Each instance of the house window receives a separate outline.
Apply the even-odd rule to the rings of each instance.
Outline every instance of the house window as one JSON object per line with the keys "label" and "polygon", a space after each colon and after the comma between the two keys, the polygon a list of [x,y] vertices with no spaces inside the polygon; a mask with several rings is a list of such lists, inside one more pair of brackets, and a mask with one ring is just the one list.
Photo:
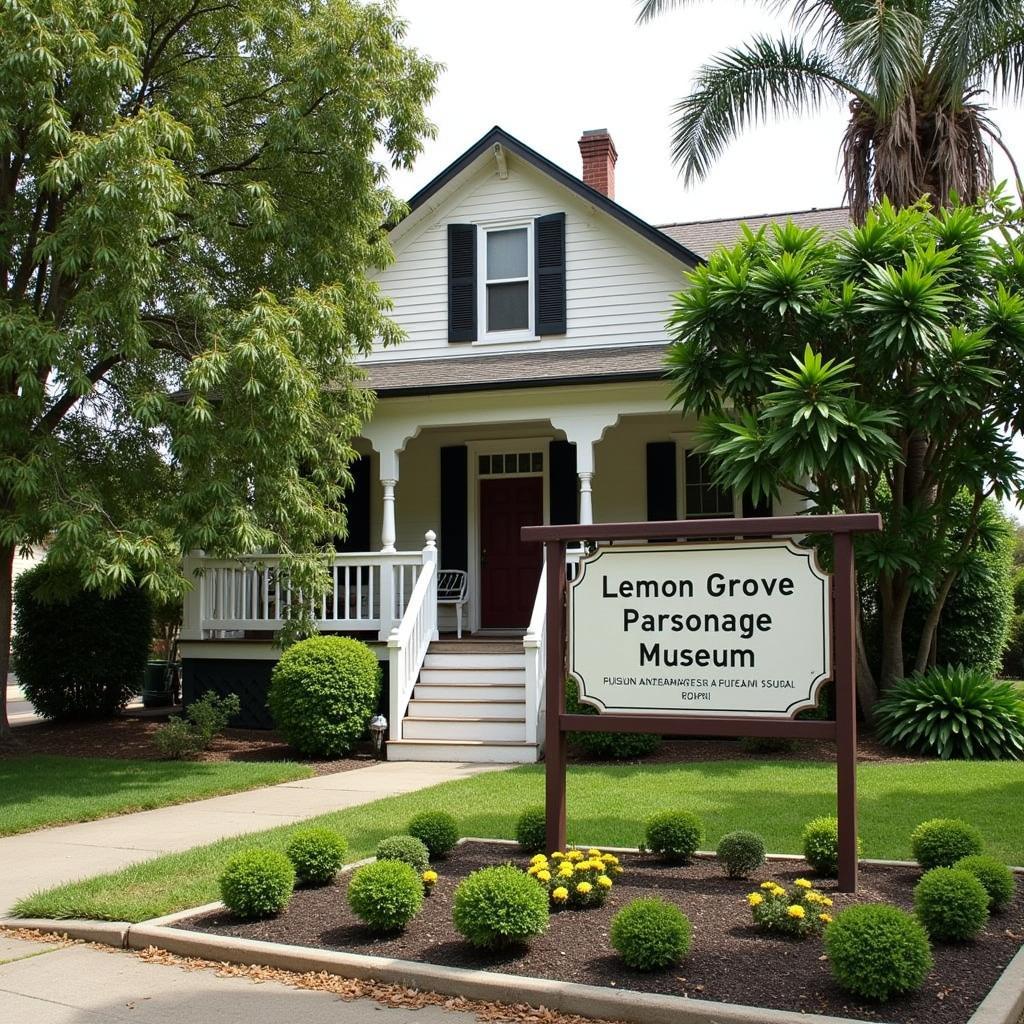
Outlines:
{"label": "house window", "polygon": [[478,460],[478,472],[480,476],[536,475],[543,473],[543,452],[511,452],[479,455]]}
{"label": "house window", "polygon": [[487,333],[511,331],[527,331],[530,327],[530,290],[529,229],[525,227],[486,230],[485,263],[484,279],[486,328]]}
{"label": "house window", "polygon": [[720,487],[713,482],[711,469],[706,458],[699,451],[687,450],[684,456],[684,478],[685,512],[686,518],[726,518],[734,516],[735,512],[733,495],[731,491]]}

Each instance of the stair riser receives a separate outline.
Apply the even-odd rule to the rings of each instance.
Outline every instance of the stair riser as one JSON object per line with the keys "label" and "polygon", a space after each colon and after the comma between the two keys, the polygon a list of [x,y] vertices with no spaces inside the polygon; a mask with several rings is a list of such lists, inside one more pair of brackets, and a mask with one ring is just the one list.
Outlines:
{"label": "stair riser", "polygon": [[456,718],[504,717],[521,719],[525,718],[525,701],[510,703],[497,703],[493,701],[475,701],[468,703],[456,703],[415,698],[410,702],[407,714],[415,718],[423,717]]}
{"label": "stair riser", "polygon": [[498,721],[446,720],[416,719],[407,718],[403,721],[402,732],[403,739],[472,740],[485,741],[492,740],[525,741],[525,724],[521,721],[502,722]]}
{"label": "stair riser", "polygon": [[485,702],[503,700],[525,701],[525,686],[493,684],[470,685],[426,684],[420,682],[415,687],[414,698],[418,700],[468,700]]}
{"label": "stair riser", "polygon": [[434,668],[425,667],[421,670],[419,682],[424,683],[488,683],[525,684],[525,669],[496,669],[477,666],[473,664],[465,664],[456,670],[448,667]]}
{"label": "stair riser", "polygon": [[490,654],[483,652],[468,652],[455,654],[449,653],[435,654],[427,653],[424,662],[424,668],[451,668],[480,667],[492,669],[510,668],[517,669],[523,669],[525,664],[525,655],[509,653],[503,654]]}
{"label": "stair riser", "polygon": [[520,747],[493,746],[481,745],[469,748],[456,745],[430,744],[419,745],[413,743],[389,744],[387,750],[388,761],[423,761],[481,763],[535,763],[538,759],[538,751],[535,745],[524,745]]}

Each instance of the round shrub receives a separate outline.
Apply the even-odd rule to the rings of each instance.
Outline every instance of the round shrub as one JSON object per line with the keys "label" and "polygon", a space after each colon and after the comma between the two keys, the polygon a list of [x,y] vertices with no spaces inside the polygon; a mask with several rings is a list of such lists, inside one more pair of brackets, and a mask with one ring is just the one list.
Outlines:
{"label": "round shrub", "polygon": [[739,830],[724,835],[717,846],[716,855],[730,878],[745,878],[765,862],[765,845],[763,839],[754,832]]}
{"label": "round shrub", "polygon": [[840,986],[860,998],[881,1002],[920,988],[932,965],[932,957],[927,934],[919,921],[903,910],[886,904],[860,904],[842,911],[825,930],[824,942],[833,976]]}
{"label": "round shrub", "polygon": [[915,913],[933,939],[952,941],[966,941],[974,938],[984,926],[988,918],[989,896],[981,882],[969,871],[948,867],[936,867],[926,872],[921,878],[914,890]]}
{"label": "round shrub", "polygon": [[348,887],[348,902],[353,912],[373,931],[384,934],[397,932],[403,929],[422,907],[424,895],[424,884],[418,872],[407,863],[393,860],[380,860],[361,867],[354,872]]}
{"label": "round shrub", "polygon": [[613,916],[610,928],[610,942],[628,966],[641,971],[659,970],[678,964],[690,951],[692,930],[688,918],[674,905],[658,898],[635,900]]}
{"label": "round shrub", "polygon": [[983,855],[973,855],[962,858],[955,862],[954,868],[968,871],[975,876],[985,889],[989,896],[989,912],[1002,912],[1013,901],[1016,887],[1013,872],[1003,863],[994,857]]}
{"label": "round shrub", "polygon": [[[814,871],[825,877],[835,877],[838,873],[838,820],[831,816],[822,816],[811,820],[805,825],[802,835],[802,846],[804,858]],[[857,854],[859,858],[862,853],[862,845],[858,837]]]}
{"label": "round shrub", "polygon": [[912,854],[920,866],[926,870],[936,867],[949,867],[963,857],[980,854],[984,848],[980,832],[974,827],[959,819],[932,819],[918,825],[911,834]]}
{"label": "round shrub", "polygon": [[[636,760],[650,755],[658,750],[662,744],[662,739],[657,733],[572,732],[571,737],[573,742],[586,757],[595,760],[614,760],[623,761]],[[566,712],[574,714],[599,714],[598,709],[579,700],[579,690],[575,680],[567,679],[565,689]]]}
{"label": "round shrub", "polygon": [[546,843],[546,815],[544,807],[534,806],[523,811],[517,821],[515,829],[515,837],[518,844],[524,852],[533,853],[544,850]]}
{"label": "round shrub", "polygon": [[244,919],[257,919],[272,916],[286,907],[291,897],[296,877],[291,861],[281,852],[260,848],[255,848],[240,852],[229,859],[218,881],[222,902],[238,917]]}
{"label": "round shrub", "polygon": [[336,637],[313,637],[294,644],[284,652],[274,668],[268,693],[268,705],[275,724],[289,744],[306,756],[319,757],[339,757],[347,754],[364,733],[376,706],[380,688],[380,669],[376,656],[366,644],[350,638]]}
{"label": "round shrub", "polygon": [[688,811],[666,811],[655,815],[649,819],[646,826],[644,848],[666,860],[678,863],[688,863],[698,848],[703,837],[703,825],[698,816]]}
{"label": "round shrub", "polygon": [[421,840],[409,835],[396,835],[384,839],[378,844],[375,855],[378,861],[390,860],[402,862],[412,867],[420,875],[429,867],[429,850]]}
{"label": "round shrub", "polygon": [[426,847],[431,858],[444,858],[456,845],[460,837],[457,822],[454,816],[445,811],[426,811],[416,815],[411,819],[407,828],[408,834],[422,841]]}
{"label": "round shrub", "polygon": [[52,720],[78,720],[110,718],[140,692],[152,638],[152,607],[149,597],[137,587],[127,587],[114,597],[105,597],[95,590],[84,590],[76,573],[44,561],[20,574],[14,585],[15,633],[12,639],[13,668],[26,696],[42,717]]}
{"label": "round shrub", "polygon": [[297,882],[302,885],[319,886],[330,884],[344,862],[348,842],[338,833],[325,827],[308,827],[294,831],[285,851],[295,870]]}
{"label": "round shrub", "polygon": [[474,946],[491,949],[521,944],[546,930],[549,922],[549,900],[547,891],[528,875],[514,867],[508,865],[481,869],[473,873],[460,883],[454,894],[453,918],[456,928]]}

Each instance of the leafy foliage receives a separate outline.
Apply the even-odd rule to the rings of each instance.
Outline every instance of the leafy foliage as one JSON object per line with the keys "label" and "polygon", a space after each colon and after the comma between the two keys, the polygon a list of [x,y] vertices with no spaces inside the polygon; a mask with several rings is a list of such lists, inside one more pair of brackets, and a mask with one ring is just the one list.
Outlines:
{"label": "leafy foliage", "polygon": [[825,948],[834,978],[841,987],[861,998],[883,1002],[898,995],[914,991],[921,987],[933,963],[928,936],[921,924],[913,916],[898,908],[885,904],[859,904],[843,910],[827,928],[824,936]]}
{"label": "leafy foliage", "polygon": [[411,819],[406,830],[408,834],[422,841],[426,847],[431,858],[443,858],[455,848],[460,837],[457,821],[454,816],[445,811],[422,811]]}
{"label": "leafy foliage", "polygon": [[603,905],[614,884],[614,880],[624,872],[616,855],[591,847],[586,852],[574,848],[567,852],[553,851],[550,861],[545,854],[540,853],[531,858],[527,874],[537,880],[549,894],[553,906],[580,909]]}
{"label": "leafy foliage", "polygon": [[797,879],[789,890],[773,881],[762,882],[759,889],[746,895],[754,923],[760,931],[777,933],[800,939],[819,934],[832,919],[830,911],[833,901],[815,888],[808,879]]}
{"label": "leafy foliage", "polygon": [[[803,856],[815,872],[826,877],[835,877],[838,873],[838,820],[833,816],[820,816],[808,822],[803,829],[801,840]],[[862,844],[858,836],[858,858],[862,852]]]}
{"label": "leafy foliage", "polygon": [[692,928],[688,919],[678,907],[662,899],[635,899],[614,915],[610,928],[610,942],[629,967],[643,971],[661,970],[677,964],[685,958],[691,949]]}
{"label": "leafy foliage", "polygon": [[729,878],[743,878],[748,876],[765,862],[765,846],[763,838],[754,832],[740,830],[725,834],[719,841],[716,851],[717,858],[722,864]]}
{"label": "leafy foliage", "polygon": [[1017,613],[1012,618],[1009,626],[1006,646],[1003,652],[1002,672],[1005,677],[1018,680],[1024,679],[1024,613]]}
{"label": "leafy foliage", "polygon": [[286,907],[291,898],[295,881],[295,872],[290,861],[284,854],[271,849],[253,848],[241,852],[230,858],[220,876],[219,883],[222,902],[238,917],[244,919],[257,919],[272,916]]}
{"label": "leafy foliage", "polygon": [[1013,900],[1016,890],[1014,874],[1006,864],[992,856],[982,855],[970,855],[959,859],[952,865],[955,869],[968,871],[976,877],[986,891],[989,900],[988,907],[990,912],[998,913],[1006,909]]}
{"label": "leafy foliage", "polygon": [[527,853],[534,853],[544,850],[546,843],[546,815],[544,806],[535,806],[524,809],[516,821],[515,837],[520,849]]}
{"label": "leafy foliage", "polygon": [[679,863],[688,863],[699,847],[704,833],[703,823],[697,815],[688,811],[666,811],[655,815],[648,820],[645,831],[644,848],[669,861]]}
{"label": "leafy foliage", "polygon": [[[656,734],[648,733],[575,732],[570,734],[574,743],[589,758],[597,760],[637,760],[653,753],[662,745],[662,738]],[[578,686],[575,679],[566,679],[565,690],[566,712],[574,714],[597,714],[598,710],[591,705],[580,702]]]}
{"label": "leafy foliage", "polygon": [[973,826],[959,819],[931,819],[916,826],[911,834],[911,845],[914,858],[925,871],[940,866],[949,867],[964,857],[980,854],[983,849],[983,841],[980,832]]}
{"label": "leafy foliage", "polygon": [[216,736],[226,728],[231,717],[240,712],[240,698],[235,694],[220,696],[211,691],[188,706],[182,716],[173,718],[155,731],[153,738],[154,744],[165,757],[179,759],[190,757],[209,747]]}
{"label": "leafy foliage", "polygon": [[457,886],[454,897],[453,918],[456,928],[472,945],[488,949],[497,949],[524,944],[531,938],[546,931],[549,921],[549,894],[527,874],[510,865],[484,868],[472,873]]}
{"label": "leafy foliage", "polygon": [[407,863],[394,860],[380,860],[356,869],[349,884],[347,896],[351,909],[368,927],[381,934],[400,932],[421,909],[424,896],[424,884],[416,870]]}
{"label": "leafy foliage", "polygon": [[399,861],[410,865],[420,874],[429,868],[429,850],[421,840],[410,835],[395,835],[381,840],[376,849],[375,857],[379,860],[390,860]]}
{"label": "leafy foliage", "polygon": [[988,918],[989,896],[985,888],[972,872],[951,867],[936,867],[926,872],[919,881],[914,890],[915,913],[932,938],[945,941],[966,941],[974,938],[984,926]]}
{"label": "leafy foliage", "polygon": [[286,855],[294,867],[298,884],[312,886],[323,886],[331,883],[344,862],[347,851],[347,842],[343,836],[333,829],[317,826],[308,826],[296,830],[292,835],[285,849]]}
{"label": "leafy foliage", "polygon": [[984,672],[956,666],[905,679],[895,685],[876,706],[876,736],[883,742],[908,752],[935,756],[945,759],[1020,759],[1024,754],[1024,695],[1010,683],[994,681]]}

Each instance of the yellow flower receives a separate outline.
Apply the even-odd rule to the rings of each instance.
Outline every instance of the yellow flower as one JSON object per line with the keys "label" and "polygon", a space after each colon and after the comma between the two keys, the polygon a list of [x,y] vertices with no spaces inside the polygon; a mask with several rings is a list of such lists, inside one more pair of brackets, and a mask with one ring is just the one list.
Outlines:
{"label": "yellow flower", "polygon": [[549,882],[552,876],[550,871],[545,869],[539,870],[536,877],[543,882]]}
{"label": "yellow flower", "polygon": [[557,862],[561,861],[565,858],[565,854],[560,851],[556,851],[551,854],[551,859]]}
{"label": "yellow flower", "polygon": [[809,903],[818,904],[822,902],[823,898],[820,894],[812,890],[805,893],[804,899]]}
{"label": "yellow flower", "polygon": [[606,853],[601,856],[601,860],[606,864],[614,865],[619,863],[618,858],[610,853]]}
{"label": "yellow flower", "polygon": [[428,886],[436,883],[438,879],[438,875],[436,871],[428,870],[422,873],[422,881]]}
{"label": "yellow flower", "polygon": [[794,886],[805,889],[813,889],[813,883],[807,879],[801,878],[795,879]]}
{"label": "yellow flower", "polygon": [[765,881],[760,884],[760,888],[766,890],[771,890],[777,887],[775,882],[769,881]]}
{"label": "yellow flower", "polygon": [[570,878],[573,876],[574,872],[571,864],[566,863],[559,869],[558,874],[560,878]]}
{"label": "yellow flower", "polygon": [[624,873],[624,868],[616,864],[612,866],[612,872],[617,875]]}
{"label": "yellow flower", "polygon": [[829,898],[823,897],[821,901],[823,905],[830,907],[833,905],[833,901]]}
{"label": "yellow flower", "polygon": [[747,895],[747,901],[750,906],[753,907],[757,906],[763,903],[764,898],[759,892],[753,892]]}
{"label": "yellow flower", "polygon": [[775,885],[771,891],[773,895],[777,896],[785,894],[785,890],[782,886]]}
{"label": "yellow flower", "polygon": [[599,859],[601,856],[601,851],[595,848],[590,848],[587,852],[587,857],[594,859]]}
{"label": "yellow flower", "polygon": [[527,873],[532,876],[536,875],[541,868],[537,865],[532,865],[527,869]]}
{"label": "yellow flower", "polygon": [[542,854],[538,854],[531,858],[530,863],[532,865],[539,865],[547,863],[547,857]]}
{"label": "yellow flower", "polygon": [[825,924],[831,923],[832,919],[831,915],[827,913],[822,913],[818,915],[819,921]]}
{"label": "yellow flower", "polygon": [[589,894],[593,888],[592,884],[588,882],[581,882],[576,887],[577,892],[583,895]]}
{"label": "yellow flower", "polygon": [[604,889],[610,889],[613,884],[611,878],[606,875],[600,875],[597,879],[598,886]]}
{"label": "yellow flower", "polygon": [[802,919],[805,915],[804,907],[794,904],[787,907],[787,912],[788,916],[797,919]]}
{"label": "yellow flower", "polygon": [[576,862],[582,861],[584,859],[584,855],[581,851],[577,850],[572,850],[567,854],[567,858],[569,861]]}
{"label": "yellow flower", "polygon": [[551,896],[552,900],[561,903],[567,901],[569,896],[569,893],[567,888],[563,886],[559,886],[552,891]]}

